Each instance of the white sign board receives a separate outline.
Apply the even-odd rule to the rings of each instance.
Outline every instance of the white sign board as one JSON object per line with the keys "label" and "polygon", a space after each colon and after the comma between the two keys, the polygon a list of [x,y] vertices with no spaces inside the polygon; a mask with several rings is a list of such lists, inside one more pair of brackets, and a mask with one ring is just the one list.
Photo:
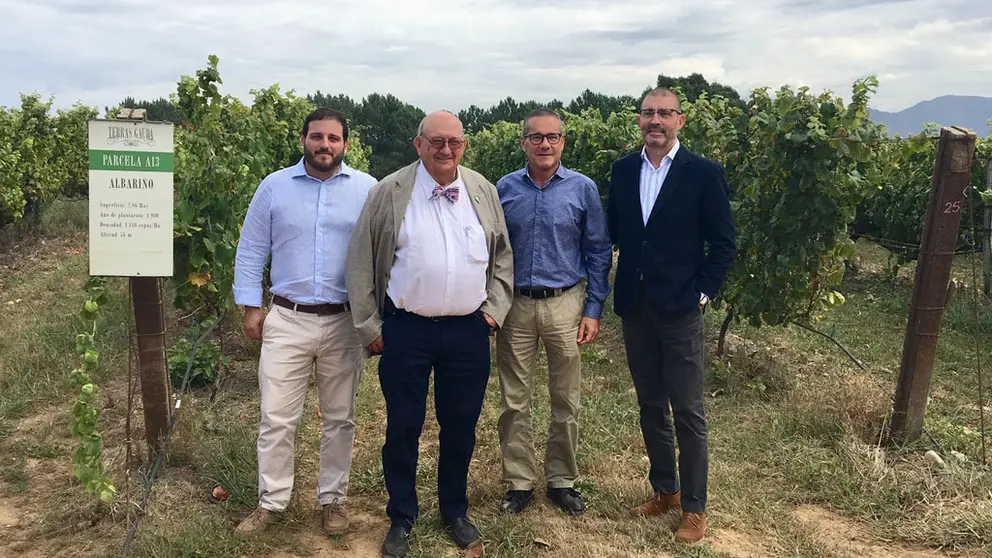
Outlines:
{"label": "white sign board", "polygon": [[171,277],[173,273],[173,185],[174,151],[173,124],[123,120],[90,120],[89,125],[89,239],[90,276],[134,276]]}

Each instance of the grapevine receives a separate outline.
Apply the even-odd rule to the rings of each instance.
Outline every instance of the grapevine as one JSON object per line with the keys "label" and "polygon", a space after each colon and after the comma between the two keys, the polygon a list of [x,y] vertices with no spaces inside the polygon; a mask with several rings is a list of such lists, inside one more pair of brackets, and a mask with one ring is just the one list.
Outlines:
{"label": "grapevine", "polygon": [[[222,94],[219,87],[222,83],[216,56],[210,56],[207,68],[196,72],[196,77],[182,76],[174,100],[187,119],[176,129],[175,214],[175,305],[181,308],[202,310],[202,318],[215,317],[233,306],[234,259],[241,226],[256,188],[263,178],[275,169],[295,164],[303,156],[299,141],[304,119],[314,107],[305,99],[294,96],[292,92],[280,93],[277,85],[251,91],[255,101],[249,106],[232,96]],[[352,131],[345,161],[354,168],[367,171],[369,150],[361,144],[360,133]]]}
{"label": "grapevine", "polygon": [[83,331],[76,336],[76,352],[79,358],[79,366],[71,372],[71,378],[80,395],[73,406],[73,423],[71,428],[72,434],[79,438],[80,444],[73,456],[73,473],[88,493],[99,497],[101,501],[109,503],[115,497],[116,489],[106,474],[101,460],[103,439],[98,429],[99,411],[99,389],[92,376],[99,367],[99,355],[95,343],[97,320],[101,309],[107,302],[107,290],[104,278],[91,277],[86,283],[87,299],[83,304],[79,316],[83,324]]}
{"label": "grapevine", "polygon": [[[729,306],[729,317],[721,336],[732,321],[745,321],[756,327],[813,319],[826,307],[843,303],[844,297],[833,289],[844,278],[844,261],[852,256],[854,245],[846,233],[855,216],[857,207],[873,193],[864,169],[881,137],[880,129],[868,120],[867,102],[877,83],[873,77],[853,84],[851,100],[846,104],[830,93],[813,95],[805,87],[795,91],[786,86],[774,92],[757,88],[744,109],[722,97],[699,96],[694,103],[681,99],[688,120],[679,137],[686,147],[723,164],[731,190],[731,204],[738,235],[737,257],[716,302]],[[614,159],[639,149],[641,142],[633,111],[623,110],[605,117],[596,110],[587,110],[578,115],[562,112],[566,142],[562,164],[594,179],[605,199],[609,185],[609,170]],[[522,124],[502,122],[490,126],[470,136],[465,164],[495,181],[526,163],[519,145]]]}

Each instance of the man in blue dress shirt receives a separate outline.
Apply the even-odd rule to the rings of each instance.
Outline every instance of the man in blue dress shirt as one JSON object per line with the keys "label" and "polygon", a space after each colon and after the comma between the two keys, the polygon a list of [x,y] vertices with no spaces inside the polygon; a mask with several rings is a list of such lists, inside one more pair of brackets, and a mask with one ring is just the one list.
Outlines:
{"label": "man in blue dress shirt", "polygon": [[579,473],[576,461],[581,362],[580,345],[592,342],[597,336],[604,303],[609,291],[608,275],[612,264],[612,252],[605,212],[594,180],[560,165],[565,142],[560,117],[549,109],[538,109],[525,118],[521,145],[529,160],[526,166],[501,178],[497,184],[512,247],[515,289],[513,304],[497,337],[496,348],[502,398],[498,427],[503,461],[503,480],[508,490],[501,507],[508,513],[521,513],[531,503],[538,476],[531,424],[531,400],[539,341],[543,342],[547,353],[551,418],[544,463],[547,498],[565,512],[575,515],[583,513],[587,507],[574,485]]}
{"label": "man in blue dress shirt", "polygon": [[[304,122],[301,142],[305,155],[298,164],[269,174],[257,188],[246,216],[236,254],[234,290],[235,303],[244,307],[244,327],[248,337],[261,341],[258,376],[261,399],[261,420],[257,442],[259,503],[257,509],[239,524],[236,531],[247,535],[259,532],[289,504],[294,482],[294,439],[307,393],[311,372],[315,372],[322,426],[318,499],[322,507],[322,528],[329,534],[345,532],[349,524],[345,507],[352,456],[354,404],[364,356],[351,316],[345,285],[344,261],[351,234],[375,178],[342,162],[348,147],[348,125],[343,113],[323,107],[312,112]],[[267,314],[263,311],[262,270],[271,254],[272,308]]]}

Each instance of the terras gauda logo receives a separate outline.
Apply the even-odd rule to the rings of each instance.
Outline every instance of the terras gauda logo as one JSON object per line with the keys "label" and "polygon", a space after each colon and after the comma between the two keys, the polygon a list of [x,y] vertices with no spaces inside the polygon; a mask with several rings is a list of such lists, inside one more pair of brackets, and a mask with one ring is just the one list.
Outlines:
{"label": "terras gauda logo", "polygon": [[155,146],[155,142],[153,130],[151,128],[135,126],[109,126],[108,131],[107,144],[110,145],[121,143],[126,146],[135,147],[141,144],[149,146]]}

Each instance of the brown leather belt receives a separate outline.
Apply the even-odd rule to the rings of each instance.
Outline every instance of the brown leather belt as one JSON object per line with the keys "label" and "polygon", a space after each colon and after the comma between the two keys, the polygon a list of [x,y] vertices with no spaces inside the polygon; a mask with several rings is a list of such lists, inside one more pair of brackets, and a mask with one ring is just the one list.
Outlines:
{"label": "brown leather belt", "polygon": [[310,305],[298,304],[278,295],[273,295],[273,304],[292,310],[307,313],[321,315],[332,315],[348,311],[350,310],[350,304],[346,302],[341,304],[335,304],[327,303],[315,305]]}

